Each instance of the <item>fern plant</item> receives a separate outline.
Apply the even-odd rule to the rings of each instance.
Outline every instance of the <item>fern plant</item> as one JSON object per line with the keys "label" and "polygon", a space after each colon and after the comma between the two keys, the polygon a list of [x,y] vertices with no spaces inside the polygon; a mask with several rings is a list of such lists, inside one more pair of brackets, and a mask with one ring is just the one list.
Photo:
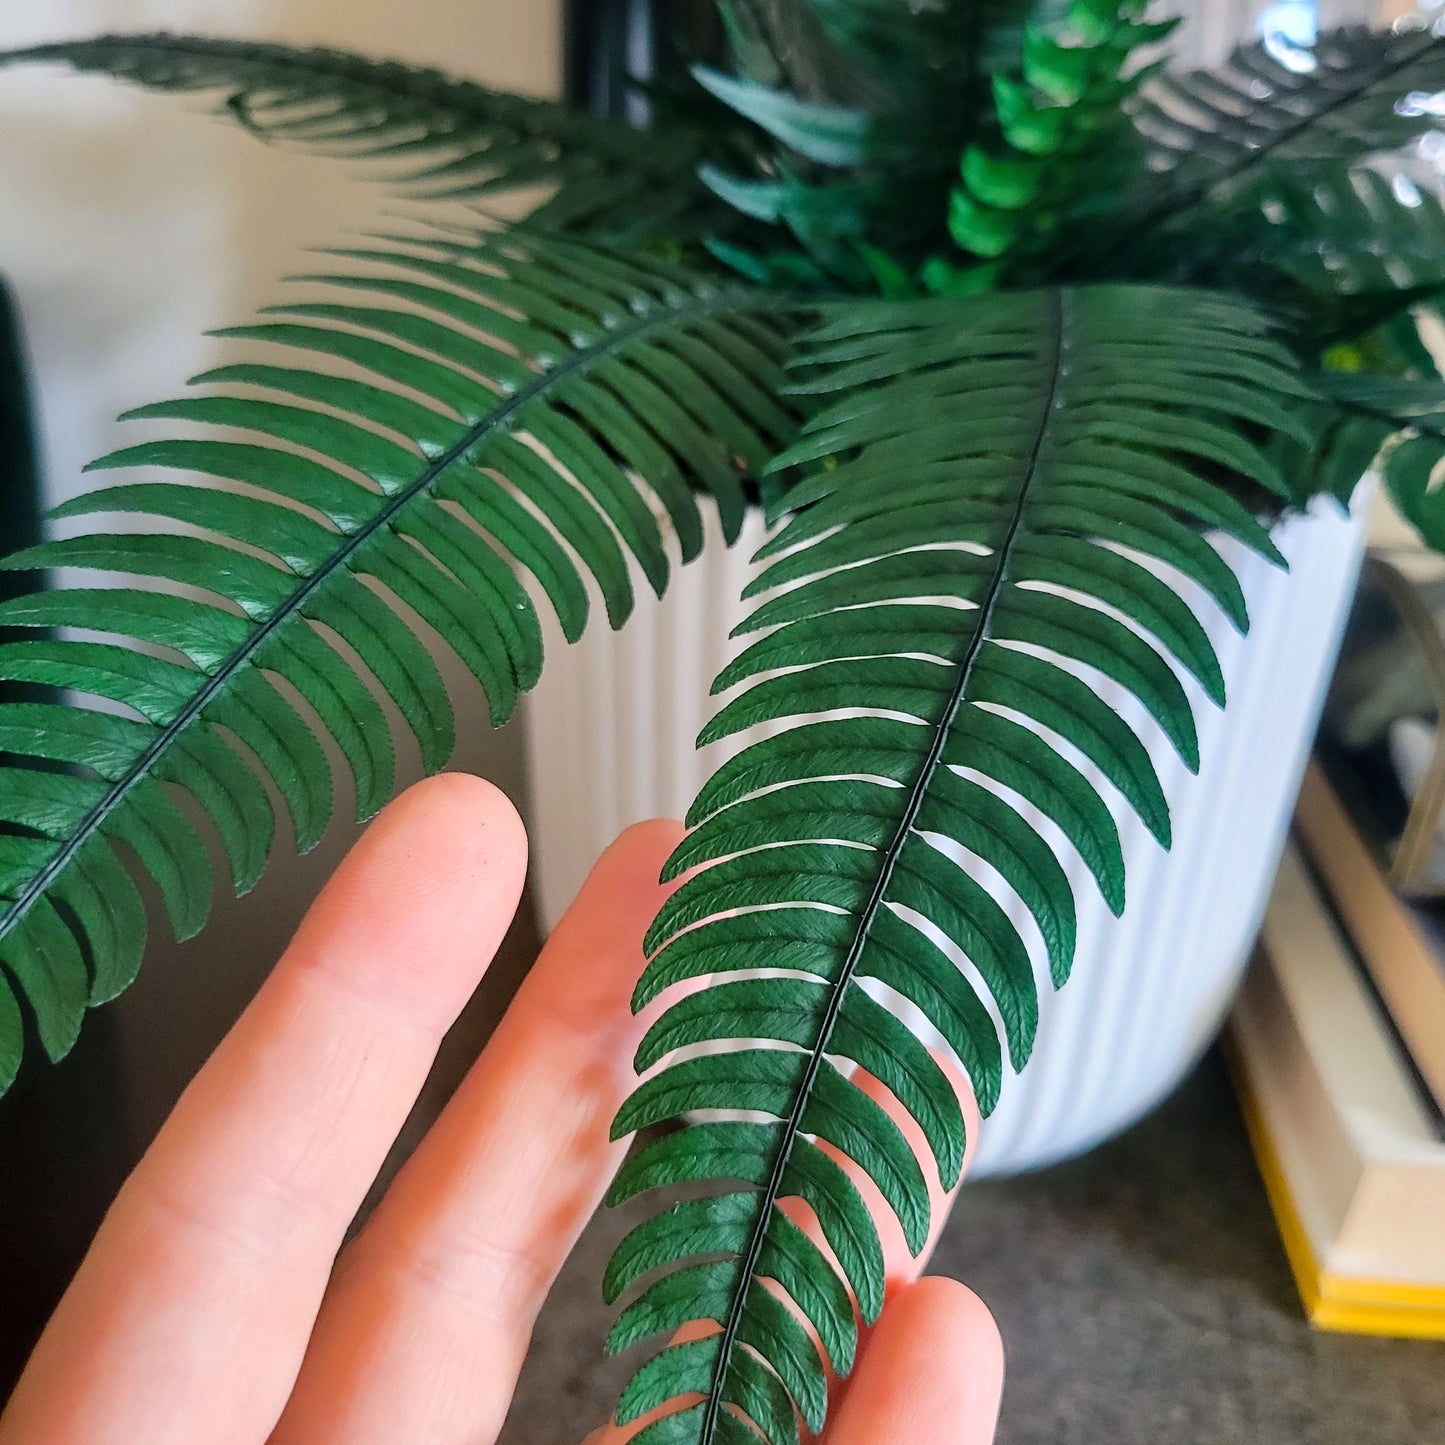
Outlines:
{"label": "fern plant", "polygon": [[[542,196],[524,222],[383,236],[335,253],[300,294],[232,332],[247,355],[132,416],[177,427],[95,463],[132,476],[59,509],[90,528],[9,557],[10,569],[98,569],[128,582],[30,593],[1,606],[0,677],[80,695],[0,706],[0,1076],[8,1084],[31,1034],[53,1059],[141,964],[147,922],[137,872],[151,876],[178,937],[201,929],[214,885],[195,813],[210,820],[239,893],[260,878],[276,832],[268,781],[301,848],[320,838],[335,804],[322,738],[335,741],[364,817],[392,790],[388,697],[431,768],[447,760],[455,723],[430,647],[448,645],[476,675],[499,722],[542,669],[540,606],[575,640],[598,600],[614,628],[629,615],[634,567],[656,591],[702,547],[705,504],[734,541],[750,507],[772,526],[742,651],[715,684],[732,692],[701,741],[773,725],[705,784],[668,875],[691,873],[653,923],[635,1005],[671,999],[638,1051],[641,1080],[614,1132],[672,1123],[624,1166],[611,1198],[705,1184],[630,1233],[606,1272],[616,1349],[692,1327],[645,1362],[623,1394],[618,1420],[665,1411],[636,1437],[644,1445],[792,1442],[824,1424],[830,1371],[842,1376],[884,1296],[878,1227],[840,1156],[870,1178],[915,1250],[928,1236],[929,1182],[958,1179],[966,1137],[956,1090],[933,1053],[861,984],[875,979],[912,1002],[945,1038],[985,1117],[1032,1050],[1039,1007],[1030,952],[1036,938],[1059,985],[1073,966],[1076,900],[1040,817],[1050,819],[1117,913],[1125,904],[1124,858],[1106,797],[1070,757],[1080,753],[1167,846],[1170,813],[1143,735],[1099,696],[1091,677],[1121,684],[1192,769],[1199,750],[1183,674],[1223,705],[1225,680],[1185,584],[1243,631],[1248,613],[1218,537],[1280,562],[1270,528],[1322,492],[1344,497],[1373,463],[1428,541],[1444,543],[1445,386],[1421,334],[1445,286],[1445,206],[1419,182],[1441,112],[1445,39],[1429,28],[1333,31],[1309,49],[1246,44],[1217,72],[1179,73],[1140,1],[719,0],[733,55],[646,134],[438,75],[343,54],[171,36],[115,36],[0,55],[0,65],[59,62],[163,91],[208,93],[257,136],[358,158],[416,197]],[[924,1157],[848,1066],[876,1078],[926,1141]],[[940,842],[958,845],[1002,880],[992,889]],[[817,1242],[781,1206],[793,1199],[812,1210]]]}

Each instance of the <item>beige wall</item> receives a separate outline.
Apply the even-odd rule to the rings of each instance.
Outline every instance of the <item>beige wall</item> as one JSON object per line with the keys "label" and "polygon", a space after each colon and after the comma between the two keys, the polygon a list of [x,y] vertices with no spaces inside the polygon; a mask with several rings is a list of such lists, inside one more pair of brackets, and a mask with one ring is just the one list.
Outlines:
{"label": "beige wall", "polygon": [[[31,337],[50,495],[57,500],[78,488],[85,461],[134,437],[112,421],[121,409],[170,395],[219,354],[202,330],[242,319],[278,292],[277,277],[296,267],[298,250],[366,227],[395,202],[338,162],[271,149],[205,113],[211,102],[202,98],[154,97],[58,72],[0,71],[0,267],[17,287]],[[556,92],[560,76],[559,0],[435,0],[403,6],[390,0],[11,0],[0,8],[0,46],[102,32],[160,28],[339,46],[462,71],[496,85],[543,94]],[[203,937],[179,949],[158,937],[140,981],[113,1010],[134,1137],[142,1139],[285,942],[303,908],[356,832],[342,820],[307,859],[279,856],[258,892],[239,904],[223,898]],[[475,690],[461,679],[458,765],[494,777],[516,797],[522,784],[516,729],[491,733]]]}
{"label": "beige wall", "polygon": [[[364,226],[395,202],[363,181],[355,167],[259,145],[237,128],[205,113],[212,102],[204,97],[158,97],[48,68],[0,72],[0,263],[19,287],[29,318],[55,493],[70,492],[85,461],[116,440],[112,417],[122,408],[166,393],[215,351],[199,337],[202,329],[243,315],[275,293],[275,279],[293,265],[298,249]],[[12,0],[0,8],[0,47],[114,30],[168,29],[339,46],[464,71],[493,84],[540,94],[555,93],[560,76],[559,0],[435,0],[404,6],[388,0]]]}

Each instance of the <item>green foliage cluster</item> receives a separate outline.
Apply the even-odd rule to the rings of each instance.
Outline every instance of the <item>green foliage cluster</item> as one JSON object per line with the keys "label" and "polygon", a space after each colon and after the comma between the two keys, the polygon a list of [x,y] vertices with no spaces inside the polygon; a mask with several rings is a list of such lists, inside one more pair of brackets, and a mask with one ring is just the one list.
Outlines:
{"label": "green foliage cluster", "polygon": [[[949,232],[960,249],[987,262],[1044,251],[1065,217],[1077,224],[1130,188],[1138,179],[1138,135],[1125,108],[1154,68],[1138,62],[1138,52],[1165,39],[1178,22],[1144,22],[1145,0],[1120,6],[1115,0],[1074,0],[1061,22],[1032,21],[1023,29],[1020,78],[1003,69],[991,75],[998,136],[992,144],[976,140],[962,152],[961,181],[950,196]],[[1004,278],[1002,264],[959,267],[937,260],[926,272],[931,290],[992,290]]]}
{"label": "green foliage cluster", "polygon": [[[870,1178],[914,1249],[927,1237],[930,1187],[959,1176],[964,1118],[946,1070],[865,983],[894,989],[938,1028],[986,1116],[1033,1046],[1041,975],[1061,985],[1074,962],[1075,902],[1064,863],[1079,857],[1115,912],[1126,898],[1116,799],[1167,846],[1170,817],[1144,734],[1101,699],[1095,681],[1119,683],[1192,769],[1199,752],[1187,683],[1222,705],[1225,680],[1189,594],[1245,630],[1245,599],[1215,540],[1226,536],[1277,562],[1271,523],[1321,492],[1345,498],[1373,462],[1425,538],[1444,545],[1445,386],[1423,337],[1445,284],[1445,208],[1423,183],[1445,86],[1445,39],[1430,29],[1332,31],[1309,48],[1249,43],[1215,72],[1177,72],[1139,1],[720,0],[734,55],[647,134],[433,74],[330,52],[164,36],[111,37],[0,56],[0,65],[58,61],[165,91],[221,93],[221,109],[265,139],[355,157],[417,197],[533,197],[526,223],[382,237],[342,252],[262,320],[229,332],[245,357],[197,378],[186,396],[135,411],[149,435],[95,465],[142,473],[61,509],[68,533],[4,564],[104,572],[109,582],[0,603],[0,678],[79,694],[0,706],[0,1078],[8,1084],[30,1037],[60,1058],[85,1014],[133,978],[147,931],[138,873],[150,875],[178,936],[202,927],[215,883],[199,809],[238,892],[259,878],[279,826],[308,847],[335,808],[323,740],[335,743],[363,817],[385,801],[394,775],[387,699],[432,768],[451,752],[454,716],[431,651],[446,645],[472,670],[500,721],[542,669],[540,606],[575,639],[597,603],[621,626],[638,576],[657,591],[702,546],[704,504],[733,541],[750,506],[774,527],[707,741],[770,725],[705,784],[668,874],[694,870],[653,923],[635,1004],[671,1001],[638,1050],[641,1081],[615,1132],[669,1124],[623,1167],[612,1198],[703,1184],[629,1234],[606,1273],[618,1350],[704,1320],[710,1327],[644,1362],[622,1397],[620,1420],[672,1406],[637,1437],[645,1445],[794,1442],[824,1421],[829,1370],[844,1374],[883,1297],[880,1238],[857,1182]],[[851,1064],[877,1079],[896,1112],[851,1082]]]}

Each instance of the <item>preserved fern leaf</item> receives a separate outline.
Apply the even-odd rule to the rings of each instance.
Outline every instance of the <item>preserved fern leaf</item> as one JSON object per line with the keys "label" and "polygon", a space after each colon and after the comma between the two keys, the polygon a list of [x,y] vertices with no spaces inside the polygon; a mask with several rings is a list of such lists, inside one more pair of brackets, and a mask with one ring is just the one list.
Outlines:
{"label": "preserved fern leaf", "polygon": [[1325,31],[1314,45],[1277,58],[1268,43],[1256,42],[1238,48],[1219,70],[1160,75],[1151,85],[1135,119],[1154,146],[1154,166],[1171,166],[1172,183],[1145,213],[1150,224],[1182,217],[1207,199],[1216,205],[1228,200],[1232,187],[1263,172],[1280,173],[1303,162],[1355,162],[1373,154],[1398,149],[1438,124],[1428,107],[1411,104],[1411,98],[1438,90],[1445,72],[1445,38],[1431,30],[1376,31],[1357,26]]}
{"label": "preserved fern leaf", "polygon": [[1345,471],[1354,466],[1357,476],[1376,466],[1385,487],[1401,514],[1412,525],[1428,547],[1445,552],[1445,494],[1437,483],[1445,466],[1445,381],[1438,379],[1389,378],[1345,372],[1320,376],[1316,385],[1334,409],[1332,424],[1322,437],[1317,463],[1323,483],[1342,491]]}
{"label": "preserved fern leaf", "polygon": [[1257,237],[1251,257],[1281,265],[1311,290],[1353,295],[1394,291],[1404,296],[1420,286],[1445,285],[1445,201],[1426,185],[1418,185],[1407,175],[1337,166],[1301,168],[1297,173],[1272,176],[1255,200],[1268,225]]}
{"label": "preserved fern leaf", "polygon": [[1301,339],[1324,354],[1334,367],[1316,380],[1322,397],[1307,445],[1288,443],[1279,450],[1281,464],[1307,491],[1325,491],[1347,504],[1362,475],[1376,466],[1398,506],[1432,547],[1445,542],[1445,530],[1431,477],[1440,458],[1438,361],[1421,335],[1419,315],[1438,311],[1445,291],[1445,207],[1438,193],[1395,166],[1390,174],[1374,169],[1328,165],[1299,167],[1299,174],[1270,176],[1252,195],[1248,223],[1235,234],[1235,256],[1251,270],[1251,285],[1295,314]]}
{"label": "preserved fern leaf", "polygon": [[717,8],[739,69],[752,80],[771,89],[784,89],[807,101],[852,104],[876,103],[884,93],[884,77],[872,75],[857,63],[861,57],[839,42],[840,36],[824,22],[829,6],[786,0],[719,0]]}
{"label": "preserved fern leaf", "polygon": [[1250,266],[1253,286],[1299,317],[1301,332],[1323,350],[1350,343],[1354,349],[1348,365],[1436,375],[1436,362],[1421,339],[1411,311],[1437,308],[1445,288],[1445,206],[1437,189],[1416,182],[1398,165],[1388,174],[1376,169],[1329,165],[1300,167],[1297,173],[1269,177],[1243,210],[1230,247],[1237,264]]}
{"label": "preserved fern leaf", "polygon": [[789,232],[807,255],[750,252],[732,242],[717,251],[749,276],[769,283],[835,287],[838,281],[865,287],[881,255],[900,251],[919,261],[934,244],[962,148],[990,128],[981,105],[988,66],[1016,63],[1026,5],[1019,0],[947,1],[918,10],[882,0],[728,0],[721,8],[743,71],[740,78],[702,69],[696,77],[715,96],[778,143],[752,146],[754,165],[751,172],[709,163],[702,171],[703,181],[734,211]]}
{"label": "preserved fern leaf", "polygon": [[[776,399],[784,341],[777,298],[559,240],[510,234],[469,245],[389,242],[347,253],[351,263],[327,278],[330,299],[274,307],[265,321],[230,333],[260,342],[263,360],[239,362],[197,377],[194,393],[131,414],[226,432],[143,442],[97,461],[100,470],[184,468],[221,485],[136,480],[93,492],[58,509],[61,518],[130,513],[141,526],[49,541],[6,559],[8,569],[67,567],[128,574],[137,585],[38,593],[0,603],[0,626],[40,629],[37,638],[0,644],[0,679],[65,687],[121,705],[122,713],[44,703],[0,705],[0,750],[32,765],[0,769],[0,1081],[13,1077],[23,1044],[16,994],[29,1003],[44,1050],[58,1058],[73,1044],[85,1007],[113,996],[133,978],[147,934],[139,892],[117,846],[124,844],[157,883],[176,936],[189,938],[205,923],[212,883],[206,848],[171,791],[187,792],[215,824],[238,892],[258,881],[275,831],[259,772],[278,788],[301,849],[317,842],[332,812],[332,776],[318,734],[333,738],[350,770],[363,817],[382,805],[392,788],[391,734],[374,689],[394,700],[431,770],[443,765],[453,746],[452,708],[417,621],[452,648],[484,686],[494,722],[505,718],[542,668],[540,620],[519,571],[551,602],[569,639],[584,628],[593,584],[616,627],[632,607],[629,555],[659,592],[671,570],[659,517],[669,518],[686,560],[702,546],[698,491],[713,495],[731,540],[748,505],[739,468],[760,468],[793,433],[792,413]],[[99,631],[117,640],[77,640],[49,635],[68,626]],[[190,596],[143,585],[144,578],[194,589]]]}
{"label": "preserved fern leaf", "polygon": [[[1074,898],[1060,862],[1021,804],[1050,817],[1087,865],[1112,909],[1124,906],[1123,858],[1107,800],[1074,760],[1081,753],[1167,846],[1169,812],[1145,743],[1084,679],[1104,676],[1131,690],[1192,769],[1198,764],[1195,723],[1179,669],[1222,704],[1224,683],[1201,623],[1139,554],[1195,581],[1242,630],[1248,622],[1237,581],[1202,531],[1213,528],[1280,562],[1269,536],[1225,484],[1237,477],[1283,493],[1283,482],[1249,433],[1298,432],[1303,386],[1259,312],[1217,294],[1109,286],[922,302],[843,305],[804,342],[799,389],[828,403],[776,465],[823,464],[782,500],[790,518],[761,553],[771,561],[752,590],[768,594],[740,630],[761,636],[716,680],[719,691],[747,684],[704,730],[704,743],[764,722],[786,727],[725,763],[702,789],[667,875],[695,868],[652,924],[636,1007],[689,979],[715,982],[674,1002],[642,1040],[636,1064],[650,1072],[616,1117],[615,1136],[712,1108],[750,1109],[773,1122],[694,1124],[647,1147],[621,1172],[612,1199],[688,1180],[745,1184],[662,1212],[627,1236],[608,1274],[612,1296],[664,1268],[623,1311],[610,1337],[614,1349],[701,1320],[716,1329],[645,1364],[622,1397],[620,1421],[688,1393],[704,1399],[640,1433],[637,1445],[750,1439],[739,1413],[776,1443],[798,1439],[789,1401],[812,1431],[824,1420],[827,1365],[846,1372],[856,1343],[850,1293],[866,1322],[882,1307],[881,1255],[875,1230],[855,1188],[821,1148],[829,1144],[876,1184],[916,1253],[930,1224],[925,1171],[951,1187],[964,1159],[964,1122],[954,1091],[931,1053],[860,985],[876,979],[917,1004],[957,1053],[985,1115],[998,1099],[1006,1059],[1017,1070],[1029,1058],[1039,1013],[1027,929],[935,839],[951,839],[992,866],[1026,909],[1056,985],[1068,976],[1074,948]],[[891,1115],[847,1079],[839,1060],[877,1077],[926,1138],[929,1158],[917,1159]],[[792,1197],[811,1205],[841,1273],[778,1207]],[[672,1050],[722,1040],[734,1047],[667,1062]]]}
{"label": "preserved fern leaf", "polygon": [[694,176],[706,149],[706,136],[674,123],[643,134],[618,121],[581,114],[554,102],[506,94],[432,70],[335,50],[161,33],[103,36],[0,53],[0,66],[57,61],[82,72],[105,74],[158,92],[225,92],[221,111],[264,140],[294,144],[353,159],[376,159],[390,163],[390,178],[418,196],[477,200],[532,187],[551,194],[532,215],[533,224],[562,225],[616,238],[693,228],[684,218],[709,201]]}

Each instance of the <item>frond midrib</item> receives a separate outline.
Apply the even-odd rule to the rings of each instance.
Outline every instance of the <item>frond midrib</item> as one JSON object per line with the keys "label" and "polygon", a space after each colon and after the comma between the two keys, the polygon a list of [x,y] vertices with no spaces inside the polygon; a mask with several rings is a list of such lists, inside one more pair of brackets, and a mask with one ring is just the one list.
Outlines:
{"label": "frond midrib", "polygon": [[1012,515],[995,555],[996,563],[979,610],[978,623],[956,671],[954,682],[895,832],[883,856],[872,891],[859,916],[859,923],[834,983],[820,1028],[788,1117],[784,1122],[772,1168],[761,1195],[761,1203],[738,1276],[738,1287],[723,1328],[723,1337],[699,1437],[699,1445],[713,1445],[732,1355],[752,1285],[793,1148],[801,1132],[801,1124],[836,1021],[901,854],[910,837],[968,689],[976,662],[989,636],[989,623],[1007,581],[1012,549],[1023,523],[1031,488],[1037,474],[1064,371],[1066,294],[1057,288],[1050,291],[1050,344],[1053,368],[1042,398],[1040,417]]}
{"label": "frond midrib", "polygon": [[720,313],[737,314],[750,309],[785,307],[786,298],[749,289],[729,288],[706,297],[693,297],[686,305],[664,305],[614,329],[586,347],[575,350],[513,394],[487,416],[469,428],[454,445],[428,463],[416,480],[394,495],[362,526],[347,535],[328,561],[297,588],[206,681],[122,777],[115,781],[0,919],[0,942],[25,919],[31,906],[42,897],[138,783],[144,781],[172,745],[285,622],[299,614],[306,603],[377,534],[492,433],[512,422],[519,411],[578,370],[663,325]]}

